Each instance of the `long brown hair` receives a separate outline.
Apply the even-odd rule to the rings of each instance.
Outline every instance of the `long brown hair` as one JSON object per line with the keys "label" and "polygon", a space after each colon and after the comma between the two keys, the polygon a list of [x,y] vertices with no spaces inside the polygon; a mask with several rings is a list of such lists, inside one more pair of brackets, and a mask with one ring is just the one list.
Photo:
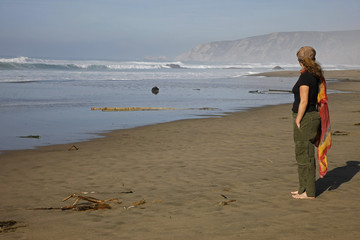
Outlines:
{"label": "long brown hair", "polygon": [[315,59],[316,53],[316,52],[314,48],[307,46],[300,48],[297,53],[297,57],[299,62],[302,63],[306,71],[307,71],[316,77],[322,80],[323,79],[324,79],[323,71],[319,63],[316,62],[316,57]]}

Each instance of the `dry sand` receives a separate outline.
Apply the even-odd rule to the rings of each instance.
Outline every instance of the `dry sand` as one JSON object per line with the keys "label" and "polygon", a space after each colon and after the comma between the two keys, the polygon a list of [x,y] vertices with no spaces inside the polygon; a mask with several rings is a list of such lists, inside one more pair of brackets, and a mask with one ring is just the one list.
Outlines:
{"label": "dry sand", "polygon": [[[0,239],[218,239],[357,239],[359,234],[360,208],[359,204],[360,194],[360,157],[359,153],[360,125],[354,125],[360,122],[360,80],[360,71],[326,72],[328,78],[340,78],[352,80],[331,84],[327,88],[348,91],[352,93],[329,95],[332,130],[343,134],[333,136],[333,146],[328,155],[329,171],[325,178],[317,181],[318,197],[314,200],[294,200],[289,192],[297,189],[297,168],[295,162],[292,135],[291,108],[289,104],[259,108],[219,118],[190,120],[185,120],[112,132],[104,138],[74,144],[80,149],[68,151],[72,144],[41,147],[34,150],[10,151],[0,155],[0,221],[14,220],[19,222],[16,231],[0,233]],[[73,201],[61,202],[70,193],[79,193],[101,199],[120,198],[123,204],[112,204],[112,209],[92,211],[30,210],[39,207],[58,207],[70,205]],[[145,204],[132,208],[124,209],[140,200],[146,200]],[[219,202],[237,200],[222,206]]]}

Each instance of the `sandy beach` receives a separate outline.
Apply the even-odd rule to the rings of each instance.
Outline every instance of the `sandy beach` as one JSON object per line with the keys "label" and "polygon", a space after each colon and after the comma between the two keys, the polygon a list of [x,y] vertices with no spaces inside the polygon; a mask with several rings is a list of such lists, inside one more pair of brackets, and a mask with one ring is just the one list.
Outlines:
{"label": "sandy beach", "polygon": [[[79,143],[41,147],[34,150],[10,151],[0,154],[0,221],[16,221],[15,230],[0,232],[0,239],[172,239],[357,239],[359,234],[360,208],[358,202],[360,198],[360,156],[358,152],[360,135],[360,70],[326,71],[325,76],[330,79],[340,79],[344,81],[329,84],[327,88],[348,92],[328,95],[333,137],[333,145],[328,155],[329,167],[326,177],[317,181],[317,198],[313,200],[294,200],[289,193],[297,189],[297,173],[292,136],[291,104],[287,104],[253,109],[217,118],[184,120],[111,132],[98,139]],[[109,202],[111,209],[82,211],[55,209],[71,205],[75,199],[61,200],[74,193],[83,196],[105,199],[118,198],[122,203]],[[274,77],[289,76],[298,76],[299,72],[280,72],[261,74]],[[35,208],[55,208],[40,210]],[[133,204],[143,200],[140,205]]]}

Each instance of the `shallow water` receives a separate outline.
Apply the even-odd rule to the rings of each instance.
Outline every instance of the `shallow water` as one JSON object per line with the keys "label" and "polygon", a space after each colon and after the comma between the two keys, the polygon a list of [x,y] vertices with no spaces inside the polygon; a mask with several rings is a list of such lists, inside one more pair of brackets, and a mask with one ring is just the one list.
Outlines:
{"label": "shallow water", "polygon": [[[16,58],[8,60],[3,60],[0,70],[0,150],[28,149],[38,146],[82,141],[97,137],[97,133],[113,130],[184,119],[217,116],[230,112],[239,111],[255,107],[292,102],[292,94],[267,92],[271,89],[290,90],[296,79],[292,78],[270,78],[246,76],[247,74],[268,71],[272,71],[273,65],[207,65],[175,63],[138,62],[68,61],[44,60],[24,58]],[[119,112],[92,111],[91,107],[160,107],[177,108],[177,110]],[[155,86],[159,87],[159,92],[156,96],[150,90]],[[30,135],[40,136],[40,138],[19,138]],[[287,66],[287,70],[296,70],[298,66]],[[262,91],[265,94],[255,94],[248,91]],[[206,107],[209,110],[199,110]]]}

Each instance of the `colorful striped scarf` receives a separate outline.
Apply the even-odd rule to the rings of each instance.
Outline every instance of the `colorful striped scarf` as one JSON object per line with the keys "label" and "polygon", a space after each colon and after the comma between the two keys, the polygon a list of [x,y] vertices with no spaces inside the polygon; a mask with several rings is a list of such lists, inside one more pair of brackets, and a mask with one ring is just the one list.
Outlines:
{"label": "colorful striped scarf", "polygon": [[321,119],[321,126],[319,130],[318,138],[315,145],[317,146],[318,150],[319,173],[320,177],[322,178],[326,175],[327,171],[327,158],[326,154],[331,147],[331,134],[330,119],[328,107],[328,99],[326,89],[326,82],[325,78],[322,78],[321,81],[318,94],[317,101]]}

